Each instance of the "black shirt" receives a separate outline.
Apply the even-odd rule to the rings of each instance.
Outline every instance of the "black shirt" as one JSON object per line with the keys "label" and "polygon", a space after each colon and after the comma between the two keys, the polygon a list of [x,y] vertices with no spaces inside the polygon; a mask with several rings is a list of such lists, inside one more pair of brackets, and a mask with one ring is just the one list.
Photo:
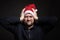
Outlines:
{"label": "black shirt", "polygon": [[16,40],[43,40],[45,35],[46,34],[51,30],[53,30],[51,29],[55,27],[57,22],[57,18],[53,16],[54,17],[40,17],[38,21],[36,23],[33,28],[29,30],[25,28],[25,27],[20,21],[18,17],[10,17],[9,19],[9,17],[1,19],[0,20],[0,25],[11,32],[15,34],[15,36]]}

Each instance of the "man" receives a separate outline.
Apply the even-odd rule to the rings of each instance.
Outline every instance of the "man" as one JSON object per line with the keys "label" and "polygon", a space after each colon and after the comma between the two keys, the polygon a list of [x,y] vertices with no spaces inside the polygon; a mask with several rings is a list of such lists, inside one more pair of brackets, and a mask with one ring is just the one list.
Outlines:
{"label": "man", "polygon": [[50,31],[53,27],[56,27],[54,26],[56,22],[57,22],[56,17],[38,17],[37,14],[38,9],[37,11],[35,4],[30,4],[26,6],[25,5],[25,9],[24,7],[19,18],[11,17],[13,18],[8,18],[3,20],[2,18],[0,21],[0,25],[11,32],[15,34],[15,36],[16,40],[43,40],[44,37],[46,33]]}

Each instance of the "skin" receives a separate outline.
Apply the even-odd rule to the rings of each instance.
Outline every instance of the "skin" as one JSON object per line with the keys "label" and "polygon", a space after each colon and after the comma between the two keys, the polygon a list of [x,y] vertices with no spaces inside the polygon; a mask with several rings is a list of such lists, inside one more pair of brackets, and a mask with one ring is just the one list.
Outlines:
{"label": "skin", "polygon": [[28,14],[25,14],[24,17],[24,22],[26,26],[27,24],[28,29],[31,29],[32,28],[34,23],[34,19],[33,14],[32,16],[29,12]]}

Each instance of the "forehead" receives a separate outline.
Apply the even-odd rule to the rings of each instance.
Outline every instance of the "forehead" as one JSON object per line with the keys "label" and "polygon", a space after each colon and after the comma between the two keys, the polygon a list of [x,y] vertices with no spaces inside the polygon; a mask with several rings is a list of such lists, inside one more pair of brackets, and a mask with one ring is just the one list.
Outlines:
{"label": "forehead", "polygon": [[28,13],[23,16],[34,16],[32,14]]}

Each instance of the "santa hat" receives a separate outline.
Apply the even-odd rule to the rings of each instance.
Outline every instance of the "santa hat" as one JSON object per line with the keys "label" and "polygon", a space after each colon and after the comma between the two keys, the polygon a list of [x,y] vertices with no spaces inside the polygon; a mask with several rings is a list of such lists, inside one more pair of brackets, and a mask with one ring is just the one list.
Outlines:
{"label": "santa hat", "polygon": [[33,8],[36,12],[37,10],[35,4],[30,4],[26,6],[25,7],[24,14],[30,13],[30,14],[34,15],[33,11],[34,12],[32,9]]}
{"label": "santa hat", "polygon": [[[39,18],[37,16],[35,16],[34,11],[36,12],[37,10],[35,4],[29,4],[29,5],[25,6],[25,8],[22,10],[21,17],[20,17],[20,21],[23,21],[24,17],[25,14],[29,13],[32,14],[36,20]],[[32,9],[32,8],[34,8]],[[33,10],[34,9],[34,10]]]}

